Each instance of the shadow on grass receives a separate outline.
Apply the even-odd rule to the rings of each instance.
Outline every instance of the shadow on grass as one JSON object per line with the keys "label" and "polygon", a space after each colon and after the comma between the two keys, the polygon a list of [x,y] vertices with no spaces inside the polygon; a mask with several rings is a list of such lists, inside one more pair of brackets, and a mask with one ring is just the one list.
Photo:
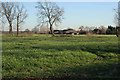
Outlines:
{"label": "shadow on grass", "polygon": [[55,68],[52,72],[46,71],[44,72],[48,73],[47,75],[40,77],[36,76],[38,77],[32,76],[27,77],[23,77],[19,78],[21,77],[9,78],[4,78],[1,80],[9,80],[7,79],[12,80],[24,80],[22,79],[26,80],[28,79],[32,80],[30,79],[35,80],[47,80],[45,79],[50,80],[54,80],[58,79],[56,80],[60,79],[65,80],[82,79],[86,79],[84,80],[88,79],[88,80],[92,78],[100,78],[98,79],[103,78],[109,78],[107,79],[116,78],[120,78],[120,72],[118,71],[120,67],[120,65],[116,64],[112,64],[98,63],[89,63],[91,64],[87,64],[82,66],[75,66],[63,67],[59,68],[55,67]]}
{"label": "shadow on grass", "polygon": [[[120,36],[118,39],[118,43],[119,55],[120,53]],[[119,62],[118,62],[120,66],[120,54],[118,57]]]}
{"label": "shadow on grass", "polygon": [[56,46],[58,45],[53,45],[47,44],[49,45],[41,46],[34,46],[30,48],[35,49],[42,49],[46,51],[50,50],[51,49],[59,51],[69,50],[74,51],[80,51],[80,50],[89,52],[94,53],[95,53],[95,54],[100,52],[103,53],[119,53],[120,52],[120,48],[118,48],[118,45],[113,45],[107,44],[103,46],[101,45],[91,45],[93,44],[89,45],[91,44],[83,45],[77,45],[79,44],[73,45],[62,45]]}
{"label": "shadow on grass", "polygon": [[[74,45],[70,44],[72,45],[68,45],[60,44],[62,45],[51,44],[43,45],[45,44],[41,45],[28,46],[30,47],[26,46],[21,45],[19,48],[16,49],[19,49],[24,51],[22,52],[27,52],[24,50],[31,49],[31,50],[34,49],[39,50],[40,49],[44,50],[46,52],[55,52],[59,51],[57,52],[62,51],[68,50],[71,51],[81,51],[82,50],[83,51],[92,53],[98,55],[96,56],[100,56],[104,58],[105,57],[100,55],[103,53],[114,53],[119,54],[120,52],[120,45],[118,42],[118,45],[114,44],[110,45],[112,44],[107,44],[103,45],[99,44],[100,45],[91,45],[93,44],[82,45],[78,44]],[[6,56],[11,55],[18,55],[18,53],[13,54],[12,52],[10,55],[10,52],[8,53],[5,52],[4,55],[8,55]],[[15,49],[17,48],[15,47],[12,48]],[[19,53],[21,53],[20,51]]]}
{"label": "shadow on grass", "polygon": [[61,78],[66,79],[64,78],[69,79],[75,79],[86,78],[90,79],[88,78],[120,78],[120,72],[118,71],[120,67],[120,65],[116,64],[111,64],[97,63],[93,63],[85,65],[81,66],[75,66],[58,69],[55,69],[54,71],[54,75],[49,76],[49,78]]}

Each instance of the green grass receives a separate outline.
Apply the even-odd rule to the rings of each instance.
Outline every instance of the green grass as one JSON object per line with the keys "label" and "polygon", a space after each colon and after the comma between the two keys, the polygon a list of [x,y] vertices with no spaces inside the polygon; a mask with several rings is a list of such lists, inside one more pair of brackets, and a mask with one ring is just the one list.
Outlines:
{"label": "green grass", "polygon": [[90,37],[83,35],[85,36],[73,37],[25,37],[3,37],[2,42],[2,51],[3,49],[2,56],[2,74],[3,78],[22,77],[32,77],[39,78],[44,77],[48,78],[52,77],[61,78],[90,78],[90,77],[94,78],[119,77],[120,73],[117,71],[119,67],[118,63],[119,59],[118,56],[120,51],[118,47],[118,38],[115,36],[109,36],[99,37],[101,36],[94,37]]}

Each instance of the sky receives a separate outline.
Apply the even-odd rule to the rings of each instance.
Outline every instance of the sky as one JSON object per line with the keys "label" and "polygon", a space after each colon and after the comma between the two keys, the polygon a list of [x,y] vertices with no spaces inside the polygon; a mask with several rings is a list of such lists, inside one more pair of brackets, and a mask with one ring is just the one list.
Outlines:
{"label": "sky", "polygon": [[[54,29],[63,29],[72,28],[76,30],[81,26],[96,27],[104,26],[107,27],[109,25],[115,26],[114,18],[115,14],[115,11],[112,9],[117,9],[117,4],[119,3],[115,2],[56,2],[59,7],[64,8],[64,12],[65,10],[63,17],[64,15],[64,18],[61,23],[57,26],[54,26]],[[27,28],[31,30],[33,28],[38,24],[38,17],[36,16],[37,12],[37,9],[34,7],[38,4],[35,2],[22,2],[21,1],[22,5],[23,3],[28,12],[28,18],[24,21],[26,22],[22,25],[22,27],[23,25],[22,30],[28,29]]]}
{"label": "sky", "polygon": [[[57,5],[59,5],[59,7],[64,8],[64,12],[65,10],[63,17],[64,15],[64,18],[61,23],[57,26],[54,26],[54,29],[61,29],[72,28],[77,30],[80,26],[87,26],[94,27],[94,26],[96,27],[103,26],[107,27],[109,25],[115,26],[114,18],[115,14],[115,11],[112,9],[117,9],[117,2],[57,2]],[[37,9],[34,7],[38,4],[35,2],[25,2],[23,3],[25,7],[28,11],[28,16],[29,16],[26,20],[24,25],[25,27],[23,28],[27,28],[31,29],[37,25],[38,23],[38,19],[36,15],[37,13]]]}
{"label": "sky", "polygon": [[[120,0],[47,0],[45,1],[56,2],[118,2]],[[45,0],[0,0],[1,1],[6,2],[10,1],[8,2],[32,2],[43,1]]]}

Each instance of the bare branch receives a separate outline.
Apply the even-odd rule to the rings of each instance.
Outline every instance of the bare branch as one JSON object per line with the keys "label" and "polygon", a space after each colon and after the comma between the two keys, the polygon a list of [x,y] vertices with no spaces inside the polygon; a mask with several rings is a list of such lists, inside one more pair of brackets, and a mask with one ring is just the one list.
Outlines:
{"label": "bare branch", "polygon": [[17,12],[16,17],[19,21],[18,20],[18,24],[23,23],[21,22],[25,22],[24,21],[27,17],[28,16],[26,8],[25,10],[23,4],[21,7],[18,5],[16,5],[17,10],[15,11]]}
{"label": "bare branch", "polygon": [[25,10],[23,5],[21,5],[21,8],[19,4],[17,6],[16,4],[16,13],[17,25],[17,37],[19,33],[19,27],[20,29],[19,25],[24,22],[24,21],[27,17],[28,16],[26,8]]}

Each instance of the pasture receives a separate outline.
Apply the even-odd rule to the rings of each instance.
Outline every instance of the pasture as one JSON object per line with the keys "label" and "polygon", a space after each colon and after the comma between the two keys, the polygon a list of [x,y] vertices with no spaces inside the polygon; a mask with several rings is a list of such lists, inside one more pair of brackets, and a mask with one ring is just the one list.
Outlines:
{"label": "pasture", "polygon": [[85,36],[64,37],[46,37],[40,36],[34,37],[3,37],[2,40],[2,74],[3,78],[16,78],[14,77],[21,78],[68,78],[66,79],[72,78],[76,79],[77,78],[116,78],[120,76],[119,69],[120,65],[118,65],[119,62],[120,50],[118,47],[120,45],[118,44],[119,40],[116,36],[91,36],[87,36],[83,35]]}

